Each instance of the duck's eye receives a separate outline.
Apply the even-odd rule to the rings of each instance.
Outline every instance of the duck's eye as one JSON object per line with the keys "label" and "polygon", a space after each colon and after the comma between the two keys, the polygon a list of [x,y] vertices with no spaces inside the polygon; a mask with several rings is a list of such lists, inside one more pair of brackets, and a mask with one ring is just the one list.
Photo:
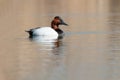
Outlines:
{"label": "duck's eye", "polygon": [[58,19],[56,19],[55,21],[56,23],[60,23],[62,22]]}

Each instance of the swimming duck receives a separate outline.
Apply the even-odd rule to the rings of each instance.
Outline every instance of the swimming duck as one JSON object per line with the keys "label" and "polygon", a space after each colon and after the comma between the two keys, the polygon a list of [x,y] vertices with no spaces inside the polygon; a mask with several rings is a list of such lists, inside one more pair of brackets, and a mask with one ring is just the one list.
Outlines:
{"label": "swimming duck", "polygon": [[29,33],[29,38],[31,38],[40,36],[44,36],[48,37],[46,36],[50,37],[59,38],[63,36],[64,34],[64,33],[59,27],[59,25],[64,25],[68,26],[69,25],[65,23],[61,18],[62,17],[56,16],[55,16],[51,23],[51,27],[39,27],[31,29],[26,31],[27,32]]}

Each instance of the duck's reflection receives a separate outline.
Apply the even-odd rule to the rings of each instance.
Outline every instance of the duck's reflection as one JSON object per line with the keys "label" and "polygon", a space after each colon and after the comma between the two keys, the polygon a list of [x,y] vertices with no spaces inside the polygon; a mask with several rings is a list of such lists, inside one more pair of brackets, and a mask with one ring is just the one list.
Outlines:
{"label": "duck's reflection", "polygon": [[29,38],[31,42],[32,41],[38,44],[38,45],[47,46],[48,46],[54,49],[55,48],[57,48],[61,46],[62,42],[62,38],[60,37],[57,38],[45,36],[40,36],[38,37],[37,35],[37,37]]}
{"label": "duck's reflection", "polygon": [[[28,77],[29,75],[32,79],[36,78],[42,80],[58,80],[56,79],[61,78],[62,80],[64,79],[66,74],[65,61],[64,48],[62,44],[62,40],[58,39],[49,39],[46,37],[37,37],[33,38],[30,38],[30,41],[32,41],[33,45],[37,46],[37,49],[34,50],[39,50],[34,52],[37,52],[33,54],[34,53],[30,53],[32,54],[35,56],[40,56],[38,57],[37,57],[31,60],[32,61],[37,61],[33,63],[25,63],[27,64],[31,64],[31,66],[26,66],[28,67],[32,67],[29,69],[32,69],[27,72],[29,72]],[[24,74],[23,77],[25,77]],[[32,76],[32,77],[30,76],[31,74]]]}

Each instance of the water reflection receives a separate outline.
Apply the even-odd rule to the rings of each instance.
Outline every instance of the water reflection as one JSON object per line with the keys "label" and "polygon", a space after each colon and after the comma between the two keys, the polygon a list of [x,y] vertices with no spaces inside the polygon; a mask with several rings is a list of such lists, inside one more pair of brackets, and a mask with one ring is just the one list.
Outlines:
{"label": "water reflection", "polygon": [[[43,41],[39,41],[42,39],[38,38],[40,39],[36,38],[38,39],[33,38],[35,39],[28,39],[24,45],[28,45],[27,50],[28,51],[24,51],[27,49],[23,47],[22,50],[22,51],[19,56],[19,64],[20,68],[19,75],[19,80],[52,80],[65,79],[66,74],[65,57],[64,49],[63,47],[62,40],[46,40],[45,42]],[[33,51],[34,50],[36,51]]]}
{"label": "water reflection", "polygon": [[108,60],[108,64],[109,68],[108,66],[109,76],[109,80],[119,80],[120,76],[119,78],[120,72],[119,67],[120,67],[119,63],[120,59],[120,53],[119,55],[120,51],[120,13],[119,15],[120,11],[120,7],[119,3],[120,1],[115,1],[111,0],[109,5],[110,5],[109,11],[112,15],[108,17],[108,20],[109,32],[113,32],[112,33],[108,35],[108,41],[109,39],[108,44],[109,42],[108,46],[109,50],[108,49],[109,52],[107,62]]}
{"label": "water reflection", "polygon": [[62,43],[62,39],[52,38],[54,37],[42,36],[36,36],[38,37],[29,38],[29,40],[38,44],[39,45],[48,46],[52,48],[55,48],[60,47],[61,43]]}

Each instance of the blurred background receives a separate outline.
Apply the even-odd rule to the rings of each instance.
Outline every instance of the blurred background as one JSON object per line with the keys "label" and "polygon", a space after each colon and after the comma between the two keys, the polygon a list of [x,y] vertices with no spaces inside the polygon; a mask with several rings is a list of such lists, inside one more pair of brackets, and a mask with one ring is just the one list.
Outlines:
{"label": "blurred background", "polygon": [[[120,78],[120,21],[120,0],[0,0],[0,80],[119,80]],[[60,27],[65,33],[65,37],[60,41],[52,43],[49,42],[45,43],[38,42],[29,40],[28,35],[25,31],[31,28],[39,27],[44,26],[50,26],[50,23],[54,16],[61,16],[64,21],[70,25],[66,27],[62,26]]]}

